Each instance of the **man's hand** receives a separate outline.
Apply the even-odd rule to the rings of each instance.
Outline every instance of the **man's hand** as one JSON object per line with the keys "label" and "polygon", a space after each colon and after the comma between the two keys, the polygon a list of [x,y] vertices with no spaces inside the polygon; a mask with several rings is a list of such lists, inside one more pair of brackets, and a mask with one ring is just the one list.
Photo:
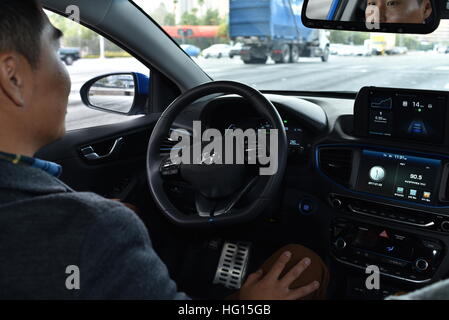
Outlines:
{"label": "man's hand", "polygon": [[247,280],[240,290],[239,295],[239,300],[296,300],[306,296],[318,289],[320,285],[318,281],[315,281],[306,286],[295,289],[289,289],[290,285],[296,280],[311,263],[310,259],[306,258],[301,261],[289,271],[280,280],[279,278],[291,257],[291,252],[284,252],[279,258],[272,268],[267,274],[263,275],[263,271],[261,270],[248,276]]}

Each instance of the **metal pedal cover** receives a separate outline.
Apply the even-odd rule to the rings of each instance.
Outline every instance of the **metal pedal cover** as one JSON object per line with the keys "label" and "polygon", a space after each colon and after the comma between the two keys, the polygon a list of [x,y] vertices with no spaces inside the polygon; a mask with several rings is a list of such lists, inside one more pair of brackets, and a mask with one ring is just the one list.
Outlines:
{"label": "metal pedal cover", "polygon": [[213,283],[216,284],[222,284],[227,288],[237,290],[241,288],[244,279],[246,275],[247,267],[249,260],[249,258],[251,243],[247,242],[225,242],[222,251]]}

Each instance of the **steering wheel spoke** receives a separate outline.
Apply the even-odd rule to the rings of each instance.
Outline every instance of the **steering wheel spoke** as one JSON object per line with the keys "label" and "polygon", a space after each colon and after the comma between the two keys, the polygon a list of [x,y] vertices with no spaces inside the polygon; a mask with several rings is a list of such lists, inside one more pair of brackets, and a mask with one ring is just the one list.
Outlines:
{"label": "steering wheel spoke", "polygon": [[198,192],[196,192],[195,197],[195,205],[198,215],[203,218],[209,218],[213,216],[215,208],[216,208],[217,202],[206,198]]}
{"label": "steering wheel spoke", "polygon": [[256,177],[252,178],[242,189],[232,196],[227,199],[220,201],[217,205],[214,211],[214,216],[218,216],[231,213],[234,208],[237,204],[251,189],[254,185],[256,185],[259,178],[257,175]]}
{"label": "steering wheel spoke", "polygon": [[232,213],[233,209],[237,204],[251,189],[257,182],[259,179],[257,176],[253,178],[240,190],[226,199],[209,199],[204,196],[199,192],[196,192],[195,197],[195,205],[197,212],[200,217],[206,218],[217,217],[223,215]]}

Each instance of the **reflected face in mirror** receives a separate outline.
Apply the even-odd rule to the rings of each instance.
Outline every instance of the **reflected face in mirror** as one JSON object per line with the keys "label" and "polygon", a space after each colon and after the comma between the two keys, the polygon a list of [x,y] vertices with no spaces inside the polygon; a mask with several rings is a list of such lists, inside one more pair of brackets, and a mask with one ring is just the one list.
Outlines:
{"label": "reflected face in mirror", "polygon": [[430,0],[367,0],[367,5],[365,13],[366,20],[369,21],[384,23],[398,23],[421,24],[426,23],[426,19],[430,17],[432,13],[432,6]]}

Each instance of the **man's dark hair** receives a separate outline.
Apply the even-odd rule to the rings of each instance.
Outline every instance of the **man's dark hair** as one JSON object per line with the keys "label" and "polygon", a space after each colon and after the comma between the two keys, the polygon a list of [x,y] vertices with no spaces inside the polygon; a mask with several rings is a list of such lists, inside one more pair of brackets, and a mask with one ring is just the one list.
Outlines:
{"label": "man's dark hair", "polygon": [[0,52],[9,51],[16,51],[25,57],[33,68],[37,67],[40,55],[41,42],[40,41],[42,32],[45,25],[45,20],[40,3],[36,0],[0,0]]}

